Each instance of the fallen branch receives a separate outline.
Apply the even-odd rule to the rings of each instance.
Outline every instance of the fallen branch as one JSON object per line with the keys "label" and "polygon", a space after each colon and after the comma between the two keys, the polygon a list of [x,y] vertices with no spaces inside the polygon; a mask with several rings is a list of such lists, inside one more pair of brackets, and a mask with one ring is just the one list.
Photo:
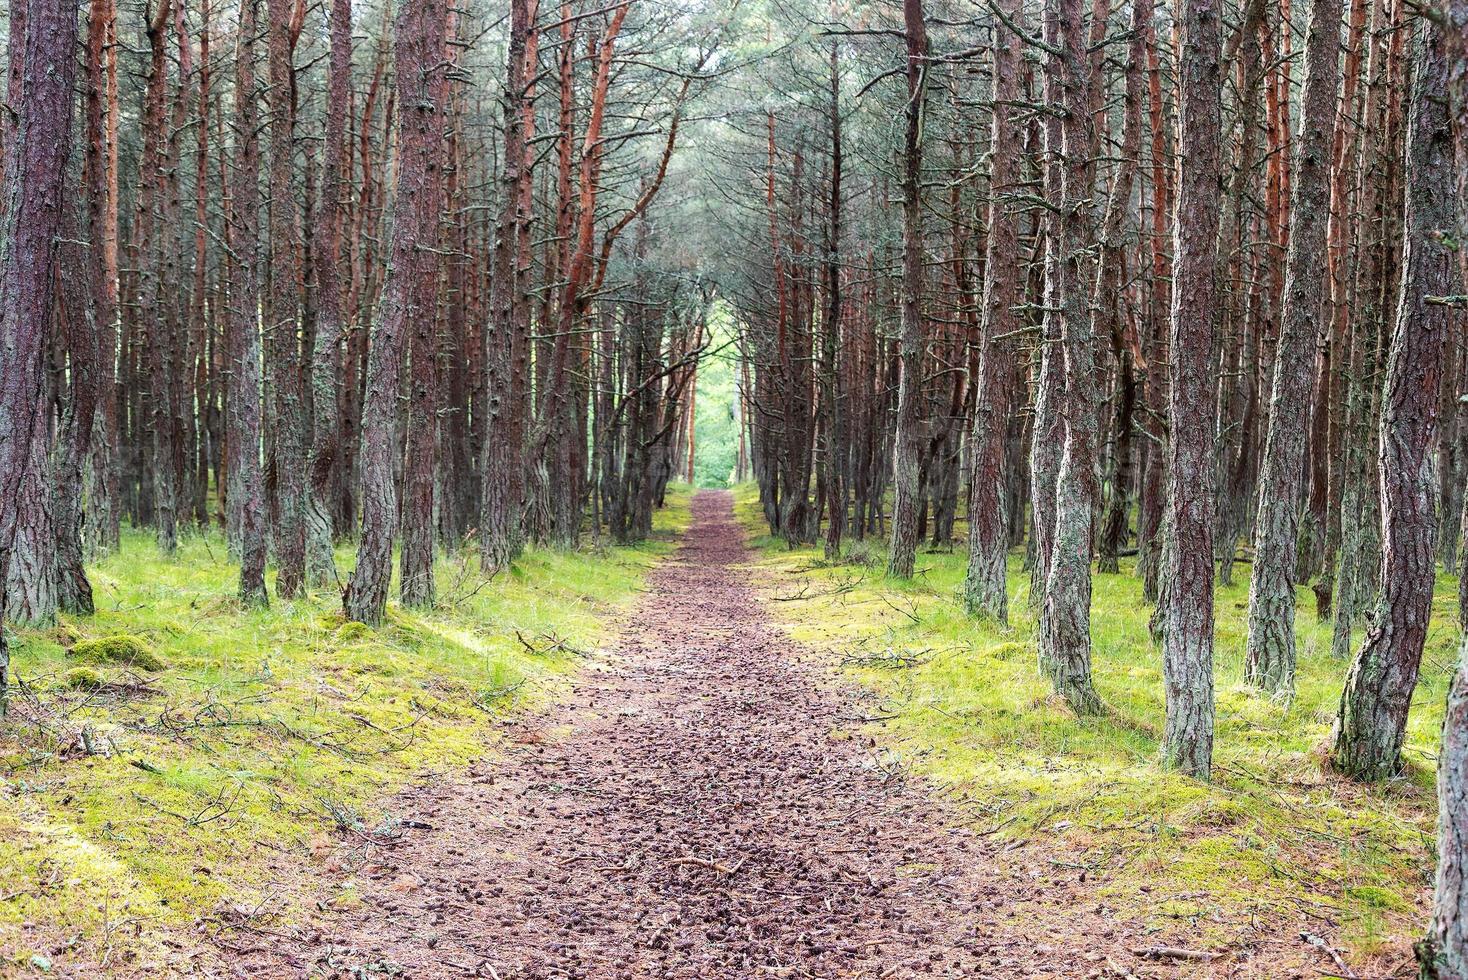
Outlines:
{"label": "fallen branch", "polygon": [[1220,958],[1223,954],[1218,952],[1161,946],[1158,947],[1135,948],[1131,950],[1133,954],[1145,959],[1164,959],[1198,961],[1209,961]]}
{"label": "fallen branch", "polygon": [[738,872],[746,861],[743,857],[731,867],[711,860],[691,856],[681,857],[668,862],[668,867],[674,867],[691,865],[704,868],[728,875],[732,875]]}
{"label": "fallen branch", "polygon": [[1356,980],[1357,976],[1349,967],[1337,950],[1330,946],[1324,938],[1318,935],[1302,931],[1299,935],[1302,941],[1326,953],[1339,971],[1339,975],[1347,980]]}

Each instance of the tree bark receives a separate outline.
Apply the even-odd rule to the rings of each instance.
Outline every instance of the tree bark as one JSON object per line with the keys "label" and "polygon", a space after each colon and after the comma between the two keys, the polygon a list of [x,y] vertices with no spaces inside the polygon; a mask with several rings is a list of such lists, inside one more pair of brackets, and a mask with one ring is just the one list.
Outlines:
{"label": "tree bark", "polygon": [[918,522],[921,499],[919,459],[922,436],[921,406],[925,337],[922,309],[923,269],[923,247],[921,185],[922,159],[922,119],[927,86],[928,43],[922,0],[902,0],[907,42],[907,95],[903,152],[903,253],[901,295],[900,373],[893,465],[894,504],[889,546],[888,575],[905,579],[912,576],[919,535]]}
{"label": "tree bark", "polygon": [[349,193],[347,112],[350,101],[352,64],[352,21],[351,0],[333,0],[330,12],[330,43],[325,132],[325,152],[321,210],[320,249],[316,268],[319,311],[311,359],[311,382],[313,421],[309,471],[309,488],[305,513],[305,570],[309,585],[325,586],[336,582],[337,574],[333,556],[334,530],[332,502],[339,464],[340,421],[338,383],[344,325],[342,278],[342,231],[346,197]]}
{"label": "tree bark", "polygon": [[1180,26],[1179,101],[1181,174],[1175,226],[1169,400],[1171,430],[1168,442],[1168,512],[1163,524],[1168,540],[1164,549],[1166,588],[1162,650],[1166,711],[1162,750],[1165,765],[1204,780],[1210,776],[1214,728],[1213,487],[1214,467],[1211,375],[1217,305],[1216,254],[1219,223],[1220,141],[1221,112],[1220,13],[1216,0],[1186,0]]}
{"label": "tree bark", "polygon": [[259,311],[259,190],[258,99],[256,95],[255,52],[259,0],[242,0],[236,52],[235,105],[235,138],[230,216],[230,240],[235,259],[226,337],[228,478],[230,506],[236,513],[240,570],[239,596],[244,605],[264,608],[269,603],[264,573],[267,555],[262,465],[260,455],[261,421],[261,345]]}
{"label": "tree bark", "polygon": [[384,621],[391,570],[391,551],[397,520],[397,497],[394,483],[395,423],[405,347],[410,327],[423,320],[432,321],[437,289],[436,262],[437,229],[442,207],[443,121],[446,92],[444,46],[447,22],[446,0],[426,0],[401,6],[395,24],[396,91],[399,110],[399,157],[391,258],[383,293],[381,320],[370,347],[362,427],[362,531],[356,567],[343,597],[346,617],[374,626]]}
{"label": "tree bark", "polygon": [[[0,581],[5,581],[12,558],[17,518],[17,497],[30,453],[43,379],[43,343],[53,300],[55,260],[67,161],[71,145],[72,107],[77,64],[78,10],[75,0],[29,0],[23,44],[25,72],[6,150],[0,214]],[[4,714],[9,673],[9,648],[0,629],[0,717]]]}
{"label": "tree bark", "polygon": [[524,124],[527,38],[533,27],[536,5],[533,0],[511,0],[511,20],[505,87],[501,97],[505,137],[500,183],[500,211],[492,256],[491,319],[484,332],[487,417],[483,450],[480,529],[481,567],[490,572],[506,569],[516,554],[520,537],[523,448],[519,418],[521,408],[516,373],[522,369],[517,333],[518,312],[526,303],[516,271],[518,244],[530,222],[528,186],[531,182]]}
{"label": "tree bark", "polygon": [[273,389],[273,463],[276,491],[274,543],[277,568],[276,591],[281,598],[295,598],[301,593],[305,571],[304,504],[306,403],[304,399],[298,314],[298,236],[292,177],[294,146],[292,0],[267,0],[269,134],[269,290],[265,300],[267,355],[271,358],[270,384]]}
{"label": "tree bark", "polygon": [[1054,222],[1058,234],[1054,301],[1059,305],[1066,386],[1058,411],[1064,428],[1064,445],[1055,491],[1055,529],[1039,629],[1040,664],[1056,689],[1078,714],[1098,714],[1104,709],[1092,683],[1090,665],[1091,539],[1097,493],[1096,474],[1097,405],[1095,348],[1083,267],[1088,238],[1087,203],[1091,194],[1088,150],[1091,140],[1086,49],[1082,0],[1054,0],[1056,49],[1048,63],[1064,114],[1060,124],[1060,153],[1050,157],[1049,166],[1060,168],[1058,213]]}
{"label": "tree bark", "polygon": [[1442,31],[1426,17],[1416,24],[1413,82],[1406,145],[1404,229],[1401,282],[1387,363],[1378,460],[1381,469],[1383,550],[1380,576],[1381,590],[1376,617],[1351,665],[1333,733],[1331,764],[1346,776],[1367,781],[1389,778],[1401,769],[1400,750],[1427,631],[1434,579],[1436,518],[1433,505],[1431,455],[1437,433],[1442,350],[1450,317],[1448,308],[1433,299],[1449,294],[1457,278],[1456,260],[1442,232],[1455,222],[1453,154],[1446,102],[1441,96],[1449,81]]}
{"label": "tree bark", "polygon": [[1292,201],[1284,296],[1264,456],[1261,473],[1251,578],[1245,680],[1279,695],[1294,690],[1296,656],[1294,631],[1296,563],[1300,512],[1300,487],[1306,435],[1306,406],[1310,388],[1313,344],[1324,307],[1330,164],[1339,68],[1341,6],[1339,0],[1313,0],[1307,29],[1305,89]]}
{"label": "tree bark", "polygon": [[[1014,374],[1012,337],[1021,323],[1013,307],[1023,285],[1024,271],[1009,259],[1019,251],[1017,226],[1007,195],[1012,195],[1020,177],[1021,149],[1017,111],[1014,106],[1021,94],[1021,39],[1011,30],[995,24],[993,53],[994,101],[991,125],[989,198],[978,378],[975,394],[968,504],[968,560],[964,586],[965,603],[969,613],[1008,624],[1007,570],[1008,524],[1003,499],[1011,380]],[[1003,12],[1012,23],[1021,25],[1023,12],[1020,0],[1004,0]]]}

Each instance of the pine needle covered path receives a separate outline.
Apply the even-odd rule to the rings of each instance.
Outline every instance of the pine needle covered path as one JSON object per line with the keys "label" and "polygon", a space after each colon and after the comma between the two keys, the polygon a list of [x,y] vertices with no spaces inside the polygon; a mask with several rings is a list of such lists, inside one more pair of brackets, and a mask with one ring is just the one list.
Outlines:
{"label": "pine needle covered path", "polygon": [[[647,594],[607,658],[591,668],[569,701],[518,736],[515,750],[481,765],[462,782],[425,784],[400,796],[394,806],[412,829],[361,873],[361,905],[317,922],[307,943],[291,949],[256,949],[241,969],[255,976],[582,978],[888,977],[929,976],[1080,977],[1106,974],[1110,956],[1134,963],[1137,940],[1100,915],[1080,887],[995,875],[985,838],[955,826],[923,786],[884,773],[863,740],[831,738],[832,729],[851,722],[852,704],[767,621],[740,565],[748,557],[726,493],[702,493],[694,499],[694,522],[679,551],[652,574]],[[1025,910],[1040,911],[1061,929],[1047,929]]]}

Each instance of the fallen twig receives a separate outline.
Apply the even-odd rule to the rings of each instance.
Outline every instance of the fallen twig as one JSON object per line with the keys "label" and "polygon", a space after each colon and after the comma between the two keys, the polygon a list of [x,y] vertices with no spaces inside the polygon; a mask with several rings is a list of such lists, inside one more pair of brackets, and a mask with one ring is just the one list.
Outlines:
{"label": "fallen twig", "polygon": [[1130,951],[1134,954],[1145,959],[1167,959],[1197,961],[1210,961],[1219,958],[1225,954],[1217,952],[1201,950],[1197,950],[1175,947],[1161,946],[1157,947],[1135,948]]}
{"label": "fallen twig", "polygon": [[1324,938],[1318,935],[1302,931],[1299,935],[1302,941],[1326,953],[1340,972],[1339,975],[1347,980],[1356,980],[1357,976],[1349,967],[1338,951],[1328,944]]}

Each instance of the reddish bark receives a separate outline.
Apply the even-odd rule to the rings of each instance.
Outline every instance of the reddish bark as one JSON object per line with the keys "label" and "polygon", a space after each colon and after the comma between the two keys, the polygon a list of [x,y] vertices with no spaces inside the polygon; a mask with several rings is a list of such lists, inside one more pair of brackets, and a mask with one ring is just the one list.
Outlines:
{"label": "reddish bark", "polygon": [[[12,559],[17,521],[17,497],[30,453],[42,387],[42,358],[46,324],[53,303],[54,269],[67,160],[71,144],[73,93],[76,75],[77,5],[73,0],[28,0],[23,42],[18,42],[26,68],[13,109],[15,122],[6,146],[0,215],[0,362],[0,582],[6,579]],[[10,659],[7,642],[0,630],[0,714],[4,713]]]}

